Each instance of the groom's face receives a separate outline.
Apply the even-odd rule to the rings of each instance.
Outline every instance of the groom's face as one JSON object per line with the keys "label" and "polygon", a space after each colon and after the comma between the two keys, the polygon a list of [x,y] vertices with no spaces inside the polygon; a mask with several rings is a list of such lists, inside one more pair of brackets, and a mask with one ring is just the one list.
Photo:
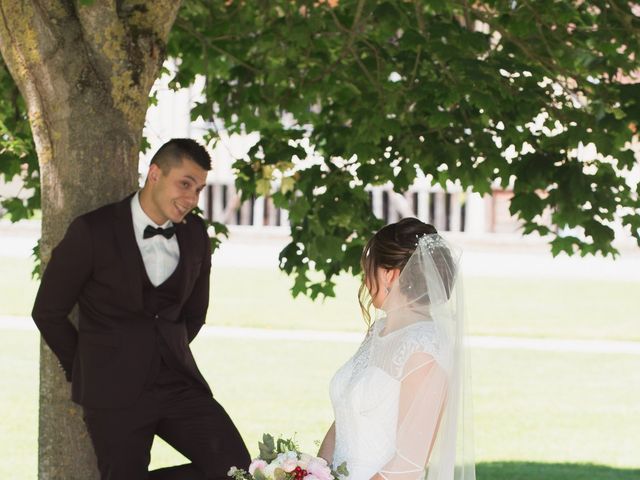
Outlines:
{"label": "groom's face", "polygon": [[151,189],[151,208],[153,215],[147,212],[154,222],[162,226],[168,219],[175,223],[181,222],[187,214],[197,206],[200,192],[206,185],[207,171],[190,159],[184,158],[179,164],[171,166],[165,173],[156,165],[150,165],[148,177]]}

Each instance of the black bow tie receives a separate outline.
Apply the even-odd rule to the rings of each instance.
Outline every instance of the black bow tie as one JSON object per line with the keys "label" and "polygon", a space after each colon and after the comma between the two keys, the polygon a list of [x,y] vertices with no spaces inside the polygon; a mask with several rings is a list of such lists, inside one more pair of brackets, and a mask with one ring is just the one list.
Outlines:
{"label": "black bow tie", "polygon": [[163,235],[166,239],[170,239],[174,235],[175,231],[175,225],[165,228],[158,227],[158,228],[148,225],[145,229],[143,235],[143,239],[153,238],[156,235]]}

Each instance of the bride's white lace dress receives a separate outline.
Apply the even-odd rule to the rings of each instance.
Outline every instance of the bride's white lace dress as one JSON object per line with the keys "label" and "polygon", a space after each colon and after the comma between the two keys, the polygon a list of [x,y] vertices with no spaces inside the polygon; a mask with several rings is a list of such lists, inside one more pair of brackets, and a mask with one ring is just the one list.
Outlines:
{"label": "bride's white lace dress", "polygon": [[417,321],[395,329],[385,328],[386,318],[381,318],[375,322],[357,352],[337,372],[331,381],[330,393],[335,415],[335,446],[333,460],[334,468],[346,461],[350,480],[367,480],[377,474],[390,480],[422,478],[439,426],[447,390],[447,376],[440,360],[441,355],[433,320]]}
{"label": "bride's white lace dress", "polygon": [[472,441],[472,423],[464,343],[464,307],[462,287],[459,277],[460,252],[437,234],[419,236],[414,251],[389,291],[378,313],[378,317],[355,354],[335,375],[331,382],[330,393],[335,415],[335,439],[332,462],[335,469],[346,461],[350,480],[368,480],[373,477],[394,480],[475,480]]}

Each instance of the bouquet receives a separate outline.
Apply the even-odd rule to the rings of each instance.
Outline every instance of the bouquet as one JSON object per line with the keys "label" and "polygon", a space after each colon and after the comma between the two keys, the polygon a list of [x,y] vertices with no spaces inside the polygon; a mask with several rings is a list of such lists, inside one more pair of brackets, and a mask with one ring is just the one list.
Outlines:
{"label": "bouquet", "polygon": [[276,439],[268,434],[263,434],[263,441],[259,443],[260,456],[252,461],[248,471],[232,466],[227,475],[235,480],[339,480],[349,475],[344,462],[334,472],[324,459],[300,452],[294,441],[290,439]]}

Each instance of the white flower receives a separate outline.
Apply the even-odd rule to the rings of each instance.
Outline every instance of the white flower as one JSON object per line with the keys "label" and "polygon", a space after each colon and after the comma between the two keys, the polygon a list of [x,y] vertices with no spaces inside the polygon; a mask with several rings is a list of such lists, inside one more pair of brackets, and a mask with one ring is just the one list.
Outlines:
{"label": "white flower", "polygon": [[265,467],[262,469],[262,473],[269,479],[274,478],[275,469],[277,468],[281,468],[279,464],[277,463],[276,459],[270,463]]}
{"label": "white flower", "polygon": [[227,473],[227,476],[232,477],[235,475],[238,470],[238,468],[234,466],[232,466]]}
{"label": "white flower", "polygon": [[298,465],[298,463],[297,459],[287,458],[282,462],[281,468],[286,472],[289,473],[293,471]]}
{"label": "white flower", "polygon": [[297,452],[293,451],[287,451],[277,455],[276,461],[283,462],[289,459],[296,460],[297,460],[298,457]]}
{"label": "white flower", "polygon": [[300,453],[300,457],[299,464],[302,467],[300,468],[307,469],[308,471],[308,467],[309,463],[314,457],[306,453]]}

